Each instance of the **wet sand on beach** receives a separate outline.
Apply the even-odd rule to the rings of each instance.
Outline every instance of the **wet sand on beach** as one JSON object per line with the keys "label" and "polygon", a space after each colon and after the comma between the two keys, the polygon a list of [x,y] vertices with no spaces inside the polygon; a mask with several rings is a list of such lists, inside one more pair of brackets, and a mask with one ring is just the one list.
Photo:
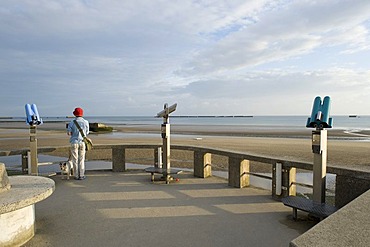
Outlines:
{"label": "wet sand on beach", "polygon": [[[241,127],[225,128],[225,126],[171,126],[171,145],[189,145],[201,147],[219,148],[224,150],[239,151],[257,155],[278,157],[282,159],[312,162],[313,156],[311,149],[311,129],[296,129],[291,131],[269,130],[256,130],[250,129],[246,130]],[[356,136],[347,134],[340,130],[328,130],[328,165],[370,171],[370,138],[350,139]],[[115,133],[96,134],[92,132],[90,136],[93,140],[95,145],[112,144],[157,144],[161,145],[160,126],[148,125],[113,126]],[[0,127],[0,151],[6,151],[18,149],[29,148],[29,127],[24,123],[16,122],[11,123],[1,122]],[[45,123],[37,128],[38,147],[45,147],[68,146],[69,144],[64,122]],[[127,162],[145,164],[149,164],[153,161],[147,158],[152,154],[152,150],[128,150],[126,154]],[[171,150],[172,166],[186,167],[191,166],[192,152],[187,151]],[[87,153],[87,160],[111,160],[111,150],[96,150]],[[227,158],[214,155],[212,159],[212,165],[219,169],[226,169]],[[51,154],[66,157],[67,153],[55,152]],[[258,166],[259,171],[265,170]]]}

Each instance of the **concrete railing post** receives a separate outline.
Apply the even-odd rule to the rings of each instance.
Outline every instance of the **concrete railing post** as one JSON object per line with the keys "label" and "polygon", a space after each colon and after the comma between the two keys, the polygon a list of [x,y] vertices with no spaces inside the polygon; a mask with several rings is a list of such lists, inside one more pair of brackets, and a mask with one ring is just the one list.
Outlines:
{"label": "concrete railing post", "polygon": [[229,157],[229,180],[228,184],[232,187],[241,188],[249,186],[250,182],[250,177],[249,172],[250,168],[250,164],[249,160],[246,160],[241,158],[233,157]]}
{"label": "concrete railing post", "polygon": [[194,176],[197,177],[204,178],[212,176],[211,165],[211,153],[207,153],[199,151],[194,151]]}
{"label": "concrete railing post", "polygon": [[295,196],[296,194],[296,185],[294,184],[296,181],[296,168],[294,167],[289,167],[283,166],[282,169],[282,195],[283,197],[290,196]]}
{"label": "concrete railing post", "polygon": [[114,146],[116,147],[112,147],[112,171],[115,172],[122,172],[126,170],[125,161],[125,148],[120,146]]}

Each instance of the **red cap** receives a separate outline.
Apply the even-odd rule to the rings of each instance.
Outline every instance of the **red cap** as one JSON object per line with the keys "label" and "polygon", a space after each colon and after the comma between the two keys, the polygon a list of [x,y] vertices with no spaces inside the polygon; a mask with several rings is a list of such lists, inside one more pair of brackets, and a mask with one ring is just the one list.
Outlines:
{"label": "red cap", "polygon": [[77,117],[82,117],[83,115],[83,109],[81,108],[75,108],[74,112],[72,113]]}

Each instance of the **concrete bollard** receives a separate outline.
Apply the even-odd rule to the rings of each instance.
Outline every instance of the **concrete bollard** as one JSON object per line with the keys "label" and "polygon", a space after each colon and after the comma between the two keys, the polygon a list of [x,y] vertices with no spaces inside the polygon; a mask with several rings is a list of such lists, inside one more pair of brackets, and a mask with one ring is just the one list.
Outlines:
{"label": "concrete bollard", "polygon": [[246,160],[242,158],[230,157],[229,158],[229,186],[239,188],[241,188],[249,186],[250,182],[250,177],[249,172],[250,168],[250,164],[249,160]]}
{"label": "concrete bollard", "polygon": [[125,158],[125,148],[118,146],[116,147],[112,147],[112,171],[115,172],[121,172],[126,171]]}
{"label": "concrete bollard", "polygon": [[198,151],[194,151],[194,176],[197,177],[204,178],[212,176],[211,163],[211,153],[200,152]]}

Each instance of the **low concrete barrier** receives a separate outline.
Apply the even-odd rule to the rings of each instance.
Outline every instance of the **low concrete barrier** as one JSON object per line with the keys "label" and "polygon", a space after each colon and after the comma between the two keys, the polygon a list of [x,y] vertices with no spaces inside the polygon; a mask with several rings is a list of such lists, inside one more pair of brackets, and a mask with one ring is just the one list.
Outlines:
{"label": "low concrete barrier", "polygon": [[[272,177],[263,177],[272,180],[272,196],[277,200],[290,195],[296,195],[296,185],[301,183],[296,182],[296,169],[312,171],[313,167],[313,163],[282,159],[278,157],[260,156],[255,155],[244,152],[238,152],[212,148],[181,145],[171,145],[171,150],[177,150],[192,151],[194,154],[193,164],[194,170],[194,176],[205,178],[212,175],[212,155],[228,156],[229,164],[229,185],[238,188],[249,186],[249,179],[251,175],[261,175],[250,173],[251,166],[250,161],[268,164],[271,166]],[[370,171],[363,171],[327,166],[327,173],[336,174],[335,206],[339,209],[370,188]],[[158,162],[158,156],[157,154],[159,145],[127,144],[119,145],[94,145],[94,150],[103,150],[110,149],[112,152],[112,170],[116,172],[121,172],[126,170],[126,150],[131,149],[153,149],[152,155],[153,165]],[[22,159],[22,170],[27,173],[28,156],[27,155],[28,149],[20,150],[0,151],[0,156],[21,155]],[[68,150],[69,146],[61,147],[48,147],[38,148],[38,153],[46,153],[54,151]],[[278,171],[275,167],[279,167]]]}
{"label": "low concrete barrier", "polygon": [[368,191],[361,195],[357,198],[324,220],[317,224],[305,233],[295,239],[290,243],[290,247],[309,247],[313,246],[318,247],[349,247],[347,246],[365,247],[369,246],[370,240],[370,214],[369,216],[370,208],[370,189]]}

